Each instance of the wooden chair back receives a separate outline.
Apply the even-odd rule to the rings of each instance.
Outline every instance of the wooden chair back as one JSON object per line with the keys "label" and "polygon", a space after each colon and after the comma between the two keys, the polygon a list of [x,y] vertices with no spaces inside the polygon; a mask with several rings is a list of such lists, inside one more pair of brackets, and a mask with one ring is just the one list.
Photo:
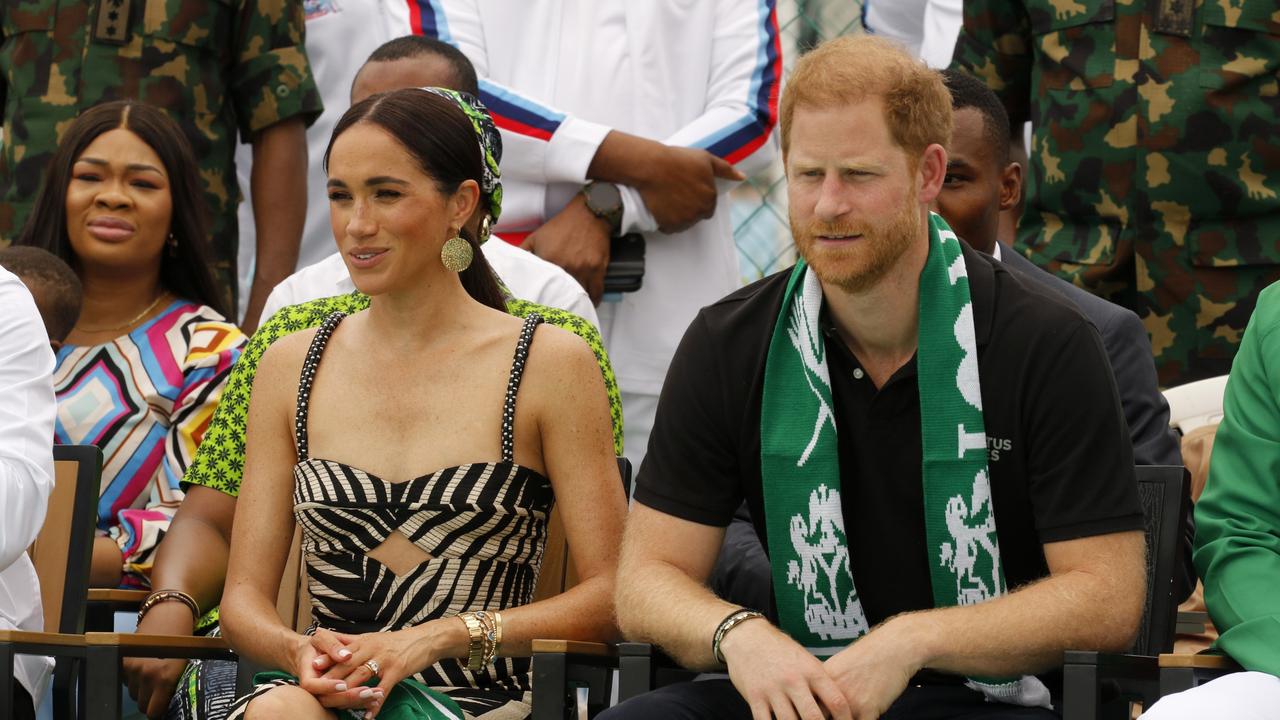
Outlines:
{"label": "wooden chair back", "polygon": [[55,478],[44,522],[29,553],[39,578],[46,631],[71,634],[83,633],[103,453],[97,447],[84,445],[55,445],[53,449]]}

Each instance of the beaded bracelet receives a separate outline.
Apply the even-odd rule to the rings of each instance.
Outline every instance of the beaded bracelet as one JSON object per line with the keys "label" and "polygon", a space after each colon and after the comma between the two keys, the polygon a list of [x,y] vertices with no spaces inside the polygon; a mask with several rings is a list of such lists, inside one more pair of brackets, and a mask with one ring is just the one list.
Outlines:
{"label": "beaded bracelet", "polygon": [[174,601],[180,601],[189,608],[193,617],[193,627],[198,623],[201,616],[198,604],[192,596],[179,590],[166,589],[154,591],[146,597],[139,609],[137,620],[139,624],[150,609],[161,602]]}
{"label": "beaded bracelet", "polygon": [[739,609],[729,615],[719,623],[713,636],[712,644],[713,656],[720,664],[727,664],[722,654],[721,645],[726,634],[739,624],[751,619],[764,617],[762,613],[746,609]]}

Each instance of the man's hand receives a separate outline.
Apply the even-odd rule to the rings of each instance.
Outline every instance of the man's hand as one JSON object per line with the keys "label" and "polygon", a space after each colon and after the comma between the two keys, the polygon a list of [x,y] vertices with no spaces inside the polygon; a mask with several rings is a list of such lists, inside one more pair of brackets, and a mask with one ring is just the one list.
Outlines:
{"label": "man's hand", "polygon": [[753,619],[744,622],[727,634],[721,644],[722,653],[726,659],[731,681],[750,707],[754,720],[822,720],[829,717],[838,720],[852,720],[848,702],[821,662],[789,637],[763,619]]}
{"label": "man's hand", "polygon": [[635,185],[650,212],[663,232],[672,233],[687,229],[702,220],[711,218],[715,213],[718,195],[715,179],[720,178],[741,181],[746,177],[726,161],[702,149],[658,145],[662,149],[648,158],[638,170],[640,175]]}
{"label": "man's hand", "polygon": [[914,654],[919,645],[915,638],[908,637],[905,628],[907,616],[899,616],[880,625],[845,649],[825,661],[824,667],[841,691],[848,704],[851,716],[856,720],[873,720],[884,714],[903,692],[911,679],[922,666],[921,660]]}
{"label": "man's hand", "polygon": [[[141,712],[153,719],[162,717],[168,708],[178,682],[187,664],[186,659],[125,658],[122,663],[125,685]],[[185,604],[177,602],[161,602],[151,608],[137,628],[138,633],[148,634],[192,636],[195,621],[190,610]]]}
{"label": "man's hand", "polygon": [[597,305],[603,295],[605,271],[610,258],[610,232],[608,222],[597,217],[588,209],[582,196],[578,195],[562,210],[527,237],[522,247],[544,259],[561,267],[580,283]]}
{"label": "man's hand", "polygon": [[740,182],[746,177],[726,161],[704,150],[670,145],[615,130],[606,135],[591,162],[587,174],[590,179],[630,186],[639,191],[646,207],[656,220],[660,230],[669,233],[681,231],[714,214],[717,202],[716,177]]}

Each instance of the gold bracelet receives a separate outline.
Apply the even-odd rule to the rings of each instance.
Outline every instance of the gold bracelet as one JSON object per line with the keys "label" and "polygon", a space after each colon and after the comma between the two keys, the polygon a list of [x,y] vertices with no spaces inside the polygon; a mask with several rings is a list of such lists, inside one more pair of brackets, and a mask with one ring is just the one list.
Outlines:
{"label": "gold bracelet", "polygon": [[173,601],[180,601],[189,608],[193,617],[193,631],[200,619],[201,615],[198,604],[192,596],[179,590],[165,589],[154,591],[147,596],[139,609],[137,620],[140,624],[146,614],[156,605],[162,602]]}
{"label": "gold bracelet", "polygon": [[494,649],[493,653],[495,657],[500,655],[503,633],[501,613],[495,611],[493,615],[495,623],[495,628]]}
{"label": "gold bracelet", "polygon": [[483,624],[474,613],[467,612],[458,616],[466,625],[469,635],[469,645],[467,661],[467,668],[473,672],[478,671],[484,666],[485,646],[485,629]]}
{"label": "gold bracelet", "polygon": [[474,613],[484,627],[485,641],[483,664],[487,667],[498,653],[501,640],[501,619],[498,613],[490,613],[486,611],[478,611]]}

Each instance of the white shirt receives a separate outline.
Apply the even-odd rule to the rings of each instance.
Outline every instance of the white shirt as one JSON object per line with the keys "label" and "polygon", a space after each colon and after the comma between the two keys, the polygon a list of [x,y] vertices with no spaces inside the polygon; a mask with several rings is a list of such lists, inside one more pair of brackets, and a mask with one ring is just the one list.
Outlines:
{"label": "white shirt", "polygon": [[[599,327],[599,321],[593,305],[582,287],[561,268],[494,236],[481,247],[485,258],[516,298],[571,312]],[[264,320],[283,307],[315,299],[352,292],[356,289],[340,253],[335,252],[319,262],[297,272],[276,286],[265,304],[263,316]]]}
{"label": "white shirt", "polygon": [[868,0],[864,6],[864,20],[866,28],[872,33],[899,40],[912,54],[922,58],[931,68],[942,69],[949,66],[960,29],[963,23],[963,0]]}
{"label": "white shirt", "polygon": [[[441,0],[413,3],[419,11],[410,18],[412,30],[455,44],[471,59],[481,79],[481,96],[503,134],[504,210],[498,230],[533,231],[570,201],[582,186],[592,157],[611,128],[672,144],[699,147],[723,157],[749,175],[771,164],[776,154],[776,99],[780,88],[781,64],[776,16],[767,0]],[[623,188],[624,230],[646,232],[646,270],[642,289],[599,307],[606,343],[623,393],[657,395],[677,344],[698,310],[739,286],[739,269],[725,197],[714,217],[678,234],[661,234],[635,189]]]}
{"label": "white shirt", "polygon": [[[43,630],[43,613],[38,578],[26,552],[42,526],[53,484],[53,438],[56,404],[52,381],[54,358],[45,328],[29,291],[16,276],[0,267],[0,569],[0,629]],[[38,704],[51,676],[53,661],[45,656],[17,655],[13,674]]]}

